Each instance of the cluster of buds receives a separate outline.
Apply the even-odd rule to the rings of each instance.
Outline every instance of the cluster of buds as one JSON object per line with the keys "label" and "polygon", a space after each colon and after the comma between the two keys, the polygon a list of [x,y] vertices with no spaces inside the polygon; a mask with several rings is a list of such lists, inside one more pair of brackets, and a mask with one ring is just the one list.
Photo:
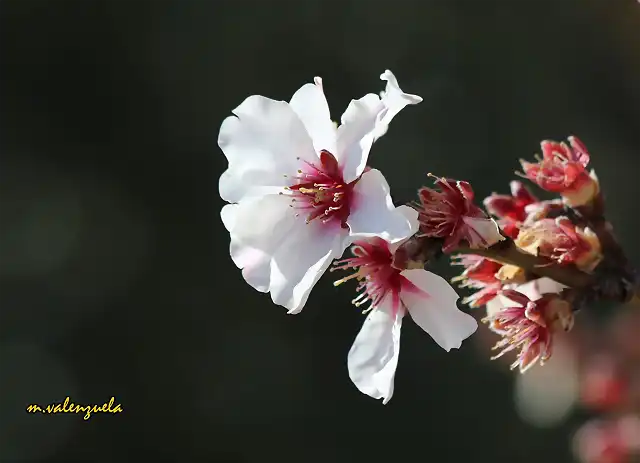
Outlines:
{"label": "cluster of buds", "polygon": [[[468,249],[454,259],[453,263],[464,267],[463,273],[452,281],[475,291],[463,301],[473,308],[487,306],[487,316],[483,319],[491,330],[503,337],[496,345],[496,349],[504,349],[501,354],[516,349],[521,349],[514,366],[524,372],[536,363],[541,363],[550,357],[554,333],[570,330],[573,325],[573,312],[579,308],[574,304],[583,288],[571,288],[566,282],[548,278],[544,268],[552,267],[561,272],[564,267],[589,278],[604,258],[600,240],[584,211],[585,207],[597,200],[600,189],[594,174],[585,172],[590,157],[584,144],[574,137],[569,137],[569,144],[547,141],[541,142],[542,152],[537,164],[521,161],[526,176],[544,190],[559,194],[560,198],[552,200],[540,200],[520,181],[515,180],[510,183],[510,194],[493,193],[483,201],[486,211],[496,218],[502,234],[509,239],[510,253],[501,252],[467,255]],[[526,259],[525,255],[538,259],[536,266]]]}
{"label": "cluster of buds", "polygon": [[[395,206],[386,179],[380,171],[368,166],[369,154],[376,141],[387,133],[391,121],[403,108],[422,102],[422,97],[402,92],[395,77],[388,69],[379,77],[387,84],[380,96],[371,93],[351,102],[336,125],[331,118],[321,78],[304,85],[285,103],[254,94],[236,108],[220,127],[219,144],[230,165],[219,180],[220,197],[227,202],[220,215],[230,235],[230,255],[246,282],[259,292],[270,293],[272,301],[294,315],[301,312],[320,277],[329,269],[351,272],[334,283],[358,281],[353,304],[367,315],[348,355],[349,377],[360,392],[386,403],[392,398],[403,318],[407,315],[444,350],[456,349],[477,330],[476,318],[457,308],[458,294],[446,280],[425,269],[431,261],[446,256],[465,270],[451,281],[472,292],[462,301],[473,309],[487,308],[481,319],[499,338],[494,359],[516,351],[512,367],[524,372],[552,357],[555,337],[573,328],[575,312],[593,301],[607,299],[622,302],[639,293],[635,276],[604,215],[604,202],[595,172],[587,172],[590,157],[585,145],[573,136],[565,143],[544,141],[536,163],[521,161],[523,177],[557,198],[541,201],[520,181],[511,181],[509,194],[492,194],[478,205],[469,182],[431,175],[435,185],[418,189],[416,203]],[[349,247],[353,257],[341,257]]]}

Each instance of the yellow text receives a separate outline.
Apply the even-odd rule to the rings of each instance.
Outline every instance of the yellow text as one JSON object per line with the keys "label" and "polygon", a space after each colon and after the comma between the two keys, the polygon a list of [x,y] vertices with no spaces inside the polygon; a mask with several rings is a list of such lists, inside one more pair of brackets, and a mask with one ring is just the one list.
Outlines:
{"label": "yellow text", "polygon": [[110,413],[114,414],[123,412],[122,406],[119,404],[115,404],[115,398],[111,397],[108,403],[104,403],[103,405],[80,405],[70,402],[70,397],[66,397],[64,402],[50,404],[43,407],[36,404],[29,404],[26,409],[28,413],[56,414],[59,413],[73,413],[77,414],[84,413],[83,420],[88,420],[91,416],[92,413]]}

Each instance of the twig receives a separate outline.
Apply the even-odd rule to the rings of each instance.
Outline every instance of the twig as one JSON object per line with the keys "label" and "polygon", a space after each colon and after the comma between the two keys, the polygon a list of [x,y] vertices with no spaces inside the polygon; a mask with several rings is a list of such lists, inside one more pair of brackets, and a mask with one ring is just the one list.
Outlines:
{"label": "twig", "polygon": [[596,282],[594,276],[583,272],[572,265],[559,265],[545,258],[536,256],[522,252],[516,246],[512,240],[505,240],[485,249],[458,248],[456,252],[464,254],[470,254],[482,256],[503,264],[515,265],[532,274],[542,277],[547,277],[572,288],[581,289],[587,288],[593,286]]}

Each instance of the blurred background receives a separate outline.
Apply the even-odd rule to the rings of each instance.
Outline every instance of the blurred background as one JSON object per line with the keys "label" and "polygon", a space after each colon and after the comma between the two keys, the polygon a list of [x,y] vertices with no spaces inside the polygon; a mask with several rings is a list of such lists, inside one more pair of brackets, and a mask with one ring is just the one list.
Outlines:
{"label": "blurred background", "polygon": [[[250,93],[286,100],[302,85],[321,75],[334,120],[338,118],[351,99],[382,90],[380,72],[391,68],[405,91],[423,96],[424,102],[402,112],[373,150],[369,163],[385,173],[397,203],[411,200],[429,172],[471,181],[480,199],[494,191],[506,193],[519,157],[532,158],[542,139],[561,140],[575,133],[587,145],[608,201],[608,215],[632,261],[640,265],[638,238],[640,143],[640,4],[633,0],[303,0],[77,0],[0,0],[0,462],[304,462],[561,463],[574,461],[571,436],[592,413],[582,397],[577,349],[563,348],[583,336],[582,345],[604,346],[602,316],[582,313],[574,337],[559,343],[553,361],[520,377],[508,369],[510,361],[489,362],[496,339],[484,326],[459,351],[445,352],[414,324],[405,323],[394,398],[387,406],[359,393],[347,377],[346,355],[365,317],[349,304],[354,287],[334,288],[328,275],[317,285],[303,313],[292,316],[246,285],[228,255],[229,238],[221,223],[217,181],[227,163],[216,143],[220,123]],[[116,415],[96,414],[87,421],[76,415],[28,415],[27,404],[59,402],[68,396],[76,403],[100,404],[114,396],[125,412]],[[443,263],[435,268],[448,278],[460,271]]]}

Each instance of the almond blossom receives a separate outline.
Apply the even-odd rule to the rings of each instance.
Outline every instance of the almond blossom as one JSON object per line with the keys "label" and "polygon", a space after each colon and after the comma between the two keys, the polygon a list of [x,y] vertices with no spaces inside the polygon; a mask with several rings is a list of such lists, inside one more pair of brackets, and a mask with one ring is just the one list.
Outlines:
{"label": "almond blossom", "polygon": [[286,307],[290,313],[298,313],[303,307],[312,288],[333,260],[339,257],[354,239],[376,236],[395,242],[406,236],[411,227],[407,218],[394,207],[385,177],[376,169],[365,170],[370,149],[374,141],[384,133],[394,116],[406,106],[423,101],[420,97],[402,92],[393,74],[388,70],[379,77],[388,83],[381,97],[372,93],[351,102],[342,116],[340,127],[332,121],[320,78],[301,87],[288,103],[256,95],[249,96],[221,125],[218,142],[230,165],[219,180],[219,195],[228,203],[221,211],[222,220],[231,237],[230,252],[235,265],[242,269],[243,278],[256,290],[270,293],[274,303]]}
{"label": "almond blossom", "polygon": [[442,278],[423,269],[398,269],[393,266],[393,253],[400,243],[392,244],[378,237],[356,242],[352,248],[353,257],[336,262],[334,269],[355,270],[350,276],[337,281],[336,285],[355,278],[360,282],[357,289],[359,294],[352,302],[355,306],[370,305],[365,311],[368,315],[348,354],[348,369],[351,380],[361,392],[386,403],[392,398],[394,387],[394,378],[399,356],[402,319],[407,314],[446,351],[460,347],[463,341],[477,330],[477,323],[474,318],[458,309],[456,303],[458,296],[453,288]]}
{"label": "almond blossom", "polygon": [[[514,289],[504,289],[500,291],[499,297],[487,304],[487,317],[482,321],[488,323],[491,330],[503,337],[493,348],[501,351],[492,359],[496,359],[513,350],[519,349],[518,357],[511,367],[518,368],[523,373],[537,363],[542,364],[551,357],[552,353],[553,334],[558,331],[569,331],[573,325],[573,315],[571,304],[559,296],[562,287],[552,280],[540,279],[549,281],[541,282],[535,280]],[[542,285],[555,291],[542,292]],[[523,292],[528,292],[530,296]]]}
{"label": "almond blossom", "polygon": [[504,239],[496,222],[488,217],[480,208],[473,203],[474,193],[469,183],[445,178],[440,178],[430,175],[436,179],[435,184],[439,187],[440,191],[423,186],[419,191],[420,204],[416,206],[419,212],[420,228],[421,233],[425,236],[445,239],[441,250],[446,253],[451,251],[457,247],[462,240],[466,241],[471,248],[486,248]]}
{"label": "almond blossom", "polygon": [[590,156],[584,144],[576,137],[568,137],[569,144],[550,141],[541,142],[542,157],[537,157],[537,163],[531,163],[524,160],[520,160],[524,172],[524,176],[534,182],[543,189],[550,192],[561,194],[565,203],[572,207],[582,206],[590,202],[599,193],[599,185],[594,172],[588,173],[586,168],[590,160]]}

